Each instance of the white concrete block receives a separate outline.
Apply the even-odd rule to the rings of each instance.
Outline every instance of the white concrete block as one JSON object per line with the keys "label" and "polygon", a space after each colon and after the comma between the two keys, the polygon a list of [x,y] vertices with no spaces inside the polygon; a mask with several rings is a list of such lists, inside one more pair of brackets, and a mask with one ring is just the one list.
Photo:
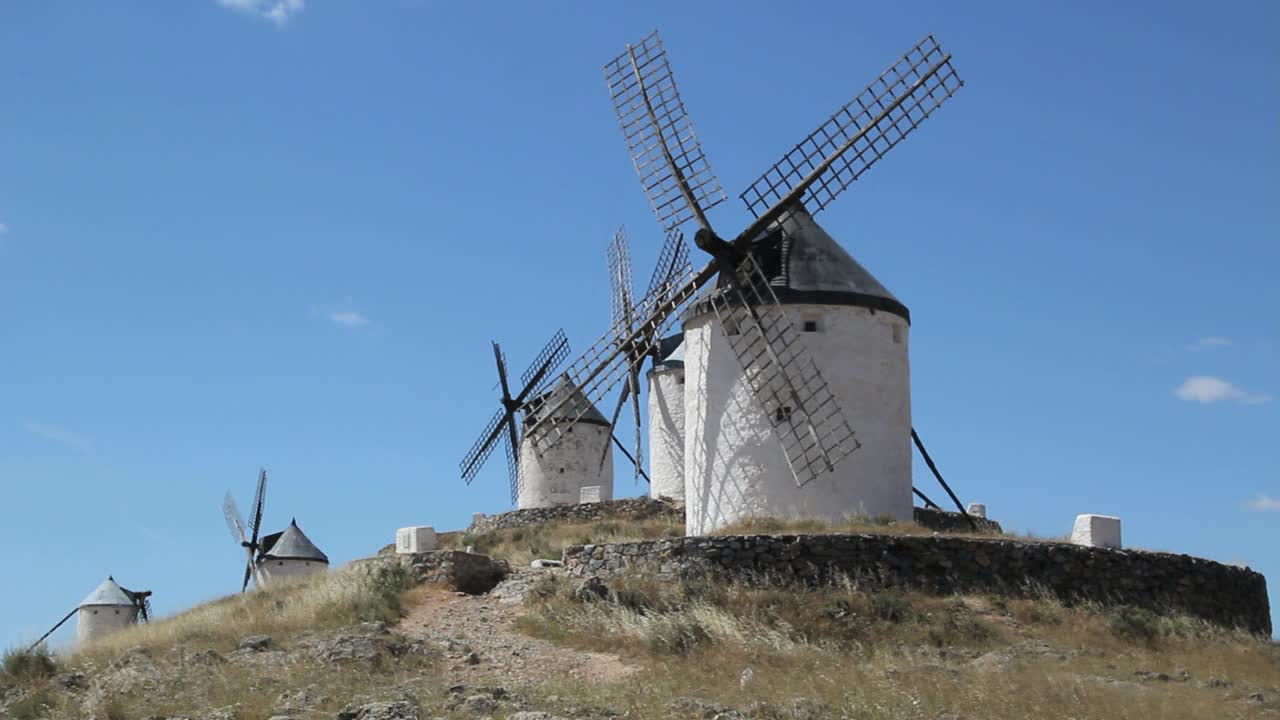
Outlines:
{"label": "white concrete block", "polygon": [[579,489],[579,502],[580,504],[601,502],[602,488],[598,486],[584,486]]}
{"label": "white concrete block", "polygon": [[985,519],[987,516],[987,509],[985,504],[977,503],[969,503],[966,509],[967,513],[972,516]]}
{"label": "white concrete block", "polygon": [[531,562],[531,568],[539,569],[550,568],[558,568],[563,566],[563,561],[547,559],[536,559]]}
{"label": "white concrete block", "polygon": [[1071,537],[1071,543],[1084,546],[1121,549],[1121,539],[1121,521],[1119,517],[1091,514],[1081,514],[1076,517]]}
{"label": "white concrete block", "polygon": [[433,527],[429,526],[417,526],[398,529],[396,535],[396,554],[414,554],[433,551],[437,549],[437,537]]}

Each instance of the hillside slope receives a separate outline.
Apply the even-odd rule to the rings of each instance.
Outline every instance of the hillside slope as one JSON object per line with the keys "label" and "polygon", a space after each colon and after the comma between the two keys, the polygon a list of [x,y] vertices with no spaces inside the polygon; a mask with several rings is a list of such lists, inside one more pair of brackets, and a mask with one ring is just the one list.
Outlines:
{"label": "hillside slope", "polygon": [[571,579],[558,571],[528,569],[529,558],[554,556],[573,543],[661,538],[681,534],[679,526],[661,518],[549,525],[456,536],[450,542],[509,561],[517,570],[486,594],[470,596],[438,583],[417,584],[411,570],[389,557],[222,600],[116,635],[48,664],[25,653],[10,653],[0,680],[0,718],[153,718],[259,719],[276,718],[496,718],[550,720],[557,718],[702,718],[766,720],[840,718],[1141,718],[1280,717],[1280,648],[1270,640],[1180,617],[1127,608],[1067,607],[1052,599],[976,595],[941,597],[909,592],[865,590],[846,577],[814,587],[742,585],[711,580]]}

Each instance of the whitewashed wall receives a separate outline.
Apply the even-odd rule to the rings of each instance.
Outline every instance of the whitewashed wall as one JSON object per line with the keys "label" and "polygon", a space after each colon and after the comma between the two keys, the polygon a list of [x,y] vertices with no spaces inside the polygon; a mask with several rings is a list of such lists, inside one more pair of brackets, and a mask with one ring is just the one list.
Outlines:
{"label": "whitewashed wall", "polygon": [[[542,451],[535,451],[532,434],[521,439],[520,466],[521,487],[518,494],[517,509],[525,509],[579,503],[581,487],[600,486],[600,500],[613,499],[613,449],[611,445],[609,428],[605,425],[579,423],[572,426],[556,444]],[[603,469],[601,465],[602,452],[604,456]]]}
{"label": "whitewashed wall", "polygon": [[684,461],[685,372],[682,366],[651,371],[648,375],[649,389],[648,400],[650,497],[665,497],[682,501],[685,496]]}
{"label": "whitewashed wall", "polygon": [[[908,322],[893,314],[853,306],[785,305],[801,339],[816,361],[862,445],[832,472],[798,488],[762,408],[754,401],[737,361],[713,314],[704,315],[685,323],[685,466],[687,534],[700,535],[749,516],[764,516],[840,520],[853,515],[888,516],[907,522],[912,517]],[[818,320],[819,332],[799,332],[804,320]]]}
{"label": "whitewashed wall", "polygon": [[76,645],[80,645],[93,639],[102,637],[134,624],[136,617],[136,608],[131,605],[127,606],[105,605],[94,605],[79,607],[77,618]]}
{"label": "whitewashed wall", "polygon": [[315,560],[281,559],[263,558],[257,565],[255,571],[255,581],[258,586],[269,586],[273,581],[291,577],[297,577],[327,570],[328,564]]}

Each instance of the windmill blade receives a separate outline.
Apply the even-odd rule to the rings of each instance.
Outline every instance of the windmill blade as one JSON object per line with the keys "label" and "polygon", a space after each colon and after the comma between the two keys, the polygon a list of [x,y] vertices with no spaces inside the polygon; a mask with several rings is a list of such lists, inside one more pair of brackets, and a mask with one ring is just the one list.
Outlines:
{"label": "windmill blade", "polygon": [[552,337],[521,375],[521,381],[523,388],[517,400],[522,402],[542,392],[547,384],[555,377],[555,370],[567,358],[569,351],[569,343],[563,329],[559,329]]}
{"label": "windmill blade", "polygon": [[644,473],[642,467],[643,457],[641,415],[639,400],[639,388],[638,365],[633,365],[628,377],[628,384],[633,410],[633,421],[635,437],[634,456],[633,466],[635,471],[634,477],[637,481]]}
{"label": "windmill blade", "polygon": [[[613,433],[622,410],[630,393],[631,387],[630,383],[626,383],[623,387],[613,411],[609,419],[609,423],[610,433]],[[609,455],[610,446],[606,443],[602,450],[599,466],[602,470]]]}
{"label": "windmill blade", "polygon": [[558,401],[540,410],[528,431],[539,449],[544,450],[554,446],[562,439],[567,429],[604,398],[626,375],[634,357],[642,357],[649,353],[674,322],[678,312],[694,295],[697,291],[717,274],[718,263],[713,260],[695,274],[691,271],[663,288],[660,294],[644,298],[637,314],[640,319],[631,330],[619,326],[611,327],[585,352],[575,360],[564,374],[564,378],[580,391],[587,401],[562,418],[561,412],[574,398],[574,393],[566,393]]}
{"label": "windmill blade", "polygon": [[660,224],[669,232],[694,217],[704,228],[711,229],[704,212],[727,198],[703,152],[676,86],[661,40],[656,30],[637,45],[628,45],[626,51],[604,66],[604,74],[623,134],[642,184]]}
{"label": "windmill blade", "polygon": [[265,469],[261,469],[256,488],[250,519],[250,539],[251,549],[255,549],[259,538],[264,507],[267,478],[267,473]]}
{"label": "windmill blade", "polygon": [[142,603],[141,609],[142,620],[149,623],[152,617],[153,617],[152,612],[151,602],[149,597],[144,597]]}
{"label": "windmill blade", "polygon": [[801,342],[793,324],[778,301],[765,275],[751,256],[745,256],[736,270],[733,282],[712,295],[708,300],[724,329],[729,345],[740,364],[753,394],[768,419],[798,486],[802,486],[834,468],[836,463],[859,447],[859,443],[813,359]]}
{"label": "windmill blade", "polygon": [[511,412],[505,408],[497,411],[485,427],[479,437],[464,457],[460,465],[462,477],[468,485],[472,482],[496,446],[496,441],[504,429],[504,423],[511,420]]}
{"label": "windmill blade", "polygon": [[513,504],[517,503],[520,488],[519,469],[519,441],[514,428],[515,422],[508,423],[512,433],[504,437],[504,448],[506,457],[511,500]]}
{"label": "windmill blade", "polygon": [[629,242],[624,225],[615,234],[608,247],[607,254],[609,277],[611,286],[612,318],[615,327],[621,324],[629,329],[634,317],[633,290]]}
{"label": "windmill blade", "polygon": [[254,564],[252,550],[250,550],[249,559],[245,569],[242,584],[242,593],[246,591],[251,578]]}
{"label": "windmill blade", "polygon": [[951,65],[951,55],[945,53],[930,34],[886,70],[860,94],[843,107],[754,182],[740,196],[758,220],[742,234],[751,238],[781,216],[792,203],[799,201],[813,214],[828,206],[836,197],[912,131],[964,84]]}
{"label": "windmill blade", "polygon": [[234,540],[238,543],[247,543],[248,541],[242,516],[234,499],[229,491],[224,497],[223,506],[223,514]]}
{"label": "windmill blade", "polygon": [[507,412],[507,420],[505,424],[507,431],[505,444],[509,478],[513,485],[513,502],[515,502],[515,484],[518,477],[518,450],[519,444],[515,419],[517,404],[511,397],[507,378],[505,357],[502,353],[499,344],[495,342],[493,344],[503,397],[503,405]]}
{"label": "windmill blade", "polygon": [[683,233],[675,230],[668,233],[660,252],[644,297],[659,297],[665,288],[673,287],[679,283],[681,278],[686,277],[691,271],[688,246],[683,239]]}

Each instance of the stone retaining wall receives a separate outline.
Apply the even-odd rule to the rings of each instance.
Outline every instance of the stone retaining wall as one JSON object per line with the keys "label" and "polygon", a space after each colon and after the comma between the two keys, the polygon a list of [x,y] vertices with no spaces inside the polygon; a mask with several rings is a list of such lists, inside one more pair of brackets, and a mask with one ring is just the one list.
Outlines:
{"label": "stone retaining wall", "polygon": [[[913,512],[913,519],[916,524],[929,529],[940,532],[952,532],[973,533],[974,529],[964,515],[958,512],[948,511],[928,508],[914,507]],[[970,515],[977,528],[977,532],[982,533],[999,534],[1003,532],[1002,528],[998,522],[985,518]]]}
{"label": "stone retaining wall", "polygon": [[1270,635],[1271,624],[1264,576],[1251,570],[1182,555],[1082,547],[1064,544],[934,536],[850,535],[753,535],[717,537],[689,537],[640,542],[568,547],[563,554],[566,571],[575,576],[647,576],[662,579],[691,579],[709,576],[738,581],[820,583],[842,574],[855,578],[862,587],[900,587],[942,594],[961,592],[994,592],[1012,595],[1047,592],[1067,602],[1084,600],[1182,612],[1213,622]]}
{"label": "stone retaining wall", "polygon": [[444,550],[424,553],[395,556],[410,570],[416,583],[441,583],[460,591],[472,594],[481,594],[487,592],[497,585],[510,571],[508,564],[502,560],[496,560],[486,555],[450,550]]}
{"label": "stone retaining wall", "polygon": [[484,517],[472,522],[468,529],[471,533],[538,525],[553,522],[589,522],[616,518],[643,519],[659,517],[668,518],[675,522],[684,522],[684,508],[669,501],[653,499],[648,497],[637,497],[591,503],[565,505],[510,511],[505,513]]}

